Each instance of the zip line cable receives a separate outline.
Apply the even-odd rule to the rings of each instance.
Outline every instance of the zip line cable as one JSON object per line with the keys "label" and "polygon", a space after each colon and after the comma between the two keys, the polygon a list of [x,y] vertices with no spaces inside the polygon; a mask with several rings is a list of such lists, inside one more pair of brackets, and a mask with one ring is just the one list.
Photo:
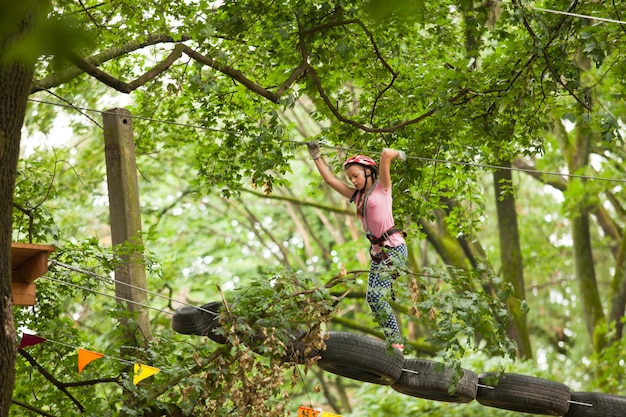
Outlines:
{"label": "zip line cable", "polygon": [[[187,306],[192,307],[204,312],[217,316],[218,313],[181,301],[175,299],[134,285],[132,284],[114,280],[106,277],[101,276],[93,272],[66,264],[55,260],[51,260],[51,264],[60,266],[61,267],[90,276],[108,284],[121,284],[132,289],[135,289],[160,298]],[[167,314],[173,314],[172,312]]]}
{"label": "zip line cable", "polygon": [[515,4],[506,2],[501,0],[493,0],[496,2],[501,4],[505,6],[509,6],[520,9],[524,9],[525,8],[547,13],[566,15],[572,17],[599,21],[618,24],[622,25],[626,25],[626,21],[624,21],[613,19],[580,14],[570,12],[538,7],[534,6],[519,6]]}
{"label": "zip line cable", "polygon": [[[564,15],[592,20],[602,21],[603,22],[616,23],[622,25],[626,25],[626,21],[617,20],[613,19],[598,17],[593,16],[574,13],[568,12],[549,9],[530,6],[531,9],[538,11]],[[507,3],[502,3],[505,4]]]}
{"label": "zip line cable", "polygon": [[[211,131],[223,133],[228,133],[238,135],[242,133],[230,130],[214,128],[198,125],[194,125],[181,122],[150,118],[149,117],[133,115],[131,113],[130,118],[145,121],[171,125]],[[28,101],[43,104],[57,106],[81,111],[98,113],[103,115],[106,114],[117,114],[110,111],[93,109],[86,107],[77,106],[68,104],[58,103],[37,99],[28,98]]]}
{"label": "zip line cable", "polygon": [[139,302],[115,295],[107,294],[107,293],[69,282],[55,278],[44,275],[41,278],[59,283],[86,291],[101,295],[118,300],[128,302],[139,306],[158,311],[162,313],[170,315],[174,315],[174,312],[169,311],[150,306]]}
{"label": "zip line cable", "polygon": [[[126,286],[166,300],[184,305],[215,316],[220,314],[206,309],[200,306],[193,305],[137,286],[105,277],[85,269],[72,266],[52,259],[49,263],[65,268],[69,270],[87,275],[111,285],[118,283]],[[143,304],[138,302],[114,295],[109,294],[76,284],[44,275],[42,278],[77,288],[89,292],[101,295],[121,301],[126,301],[144,307],[174,316],[175,312],[160,309]],[[404,272],[408,275],[425,277],[426,278],[440,279],[442,277],[426,273],[418,273],[407,268]],[[358,274],[368,273],[368,270],[354,270],[347,273]]]}
{"label": "zip line cable", "polygon": [[[407,159],[412,159],[437,164],[449,164],[495,170],[504,170],[508,171],[529,173],[539,175],[554,176],[620,183],[626,183],[626,178],[603,177],[590,175],[563,173],[515,167],[505,167],[491,164],[487,164],[441,159],[437,158],[416,156],[407,154]],[[157,123],[168,124],[202,130],[206,130],[216,132],[234,134],[242,137],[243,133],[230,130],[211,128],[203,126],[151,118],[133,115],[129,115],[130,119],[137,119]],[[29,99],[29,101],[43,104],[63,107],[77,110],[94,112],[102,114],[114,114],[110,112],[81,107],[35,99]],[[331,148],[335,150],[357,152],[367,154],[374,154],[379,152],[377,151],[364,150],[324,144],[320,143],[321,147]],[[302,146],[307,144],[307,141],[299,141],[284,139],[276,139],[282,142],[289,143]]]}
{"label": "zip line cable", "polygon": [[[443,164],[448,164],[475,167],[486,169],[501,170],[506,170],[516,172],[522,172],[540,175],[545,175],[584,179],[610,182],[625,183],[626,179],[607,177],[602,177],[589,175],[565,173],[559,173],[551,171],[545,171],[527,168],[511,167],[506,167],[497,165],[458,161],[416,156],[407,154],[406,159],[413,159],[428,162]],[[326,145],[320,144],[320,146],[332,148],[337,150],[357,152],[358,153],[377,153],[377,152],[365,150]],[[306,144],[306,142],[298,142],[302,144]]]}

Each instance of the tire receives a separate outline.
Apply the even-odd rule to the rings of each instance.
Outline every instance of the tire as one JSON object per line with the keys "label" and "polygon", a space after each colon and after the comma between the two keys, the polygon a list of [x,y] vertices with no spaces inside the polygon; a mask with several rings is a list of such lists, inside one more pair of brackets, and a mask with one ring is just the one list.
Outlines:
{"label": "tire", "polygon": [[498,373],[484,373],[479,375],[479,382],[476,399],[482,405],[503,409],[534,414],[561,416],[568,412],[571,395],[569,387],[560,383],[540,378],[509,373],[504,373],[496,386],[489,386],[489,380],[497,377]]}
{"label": "tire", "polygon": [[463,375],[456,384],[456,391],[452,394],[448,391],[453,379],[453,374],[452,370],[437,371],[435,367],[439,364],[434,361],[423,359],[405,359],[402,373],[399,380],[390,387],[399,392],[410,396],[432,400],[456,403],[467,403],[473,401],[476,397],[478,386],[478,376],[472,371],[465,370]]}
{"label": "tire", "polygon": [[319,367],[326,371],[345,377],[361,381],[382,385],[391,385],[398,381],[402,373],[404,358],[401,352],[397,349],[389,350],[385,342],[361,335],[342,332],[327,332],[326,349],[320,353],[320,358],[317,363]]}
{"label": "tire", "polygon": [[191,335],[206,336],[217,343],[226,344],[228,341],[226,337],[215,333],[214,330],[220,328],[220,324],[218,320],[220,310],[223,304],[219,302],[211,302],[201,306],[200,308],[189,306],[185,306],[177,309],[172,318],[172,329],[178,333]]}
{"label": "tire", "polygon": [[600,393],[572,392],[569,410],[564,417],[621,417],[626,416],[626,397]]}

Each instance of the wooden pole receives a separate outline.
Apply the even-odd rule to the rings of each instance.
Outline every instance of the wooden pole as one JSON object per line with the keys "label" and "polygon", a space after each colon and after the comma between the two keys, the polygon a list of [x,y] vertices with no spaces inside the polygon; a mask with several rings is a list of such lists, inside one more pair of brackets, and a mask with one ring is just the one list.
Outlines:
{"label": "wooden pole", "polygon": [[[148,312],[142,305],[146,304],[147,300],[145,268],[142,261],[143,257],[143,246],[141,238],[141,220],[134,141],[133,134],[131,112],[125,109],[113,109],[103,113],[103,119],[108,190],[109,194],[111,230],[113,246],[126,245],[128,250],[124,258],[124,264],[115,270],[116,294],[121,303],[126,303],[128,310],[136,314],[136,321],[138,328],[145,340],[149,340],[151,336]],[[135,332],[130,331],[127,336],[135,346],[138,341]]]}

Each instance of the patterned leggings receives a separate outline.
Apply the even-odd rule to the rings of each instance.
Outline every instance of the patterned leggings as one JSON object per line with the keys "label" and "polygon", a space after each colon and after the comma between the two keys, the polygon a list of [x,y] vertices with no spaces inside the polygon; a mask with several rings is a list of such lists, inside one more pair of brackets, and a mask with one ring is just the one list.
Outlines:
{"label": "patterned leggings", "polygon": [[396,247],[386,247],[388,259],[380,263],[373,261],[370,264],[370,270],[366,295],[366,299],[378,323],[383,329],[386,339],[391,343],[402,343],[402,337],[393,311],[387,299],[392,296],[392,285],[395,278],[393,269],[404,266],[408,255],[407,246],[404,244]]}

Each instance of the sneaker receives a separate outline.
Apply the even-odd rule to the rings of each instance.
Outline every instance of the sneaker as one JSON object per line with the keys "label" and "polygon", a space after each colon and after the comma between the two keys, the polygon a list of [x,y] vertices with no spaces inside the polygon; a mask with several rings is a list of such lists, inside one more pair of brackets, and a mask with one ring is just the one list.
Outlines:
{"label": "sneaker", "polygon": [[404,345],[402,344],[392,344],[393,347],[399,350],[401,351],[399,352],[403,352],[404,348]]}

